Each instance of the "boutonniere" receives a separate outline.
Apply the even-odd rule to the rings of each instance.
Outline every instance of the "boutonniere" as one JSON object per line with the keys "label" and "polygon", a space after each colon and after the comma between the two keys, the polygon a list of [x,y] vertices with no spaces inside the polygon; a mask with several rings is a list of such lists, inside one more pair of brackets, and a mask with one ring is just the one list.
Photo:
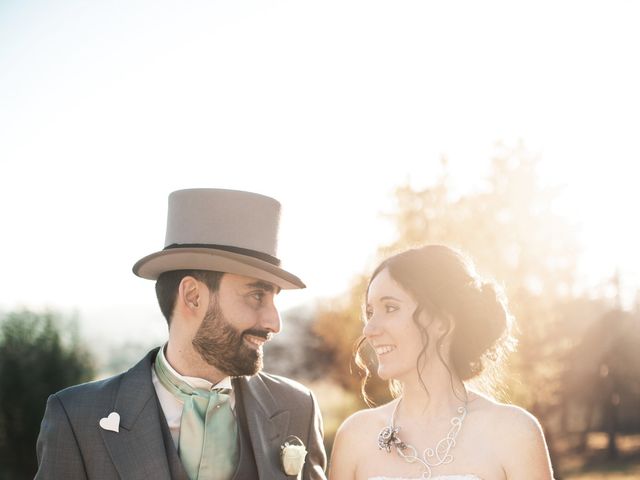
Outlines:
{"label": "boutonniere", "polygon": [[286,474],[292,476],[297,476],[302,470],[307,452],[304,444],[297,436],[288,436],[284,444],[280,446],[281,451],[280,455],[283,468]]}

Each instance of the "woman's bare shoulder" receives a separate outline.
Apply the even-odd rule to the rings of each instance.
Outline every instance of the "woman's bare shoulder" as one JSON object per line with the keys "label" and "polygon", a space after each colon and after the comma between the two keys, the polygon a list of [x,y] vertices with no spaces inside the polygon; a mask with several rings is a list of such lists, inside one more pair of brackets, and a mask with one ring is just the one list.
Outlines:
{"label": "woman's bare shoulder", "polygon": [[369,432],[373,430],[377,432],[387,425],[391,417],[392,412],[397,399],[387,404],[377,407],[360,410],[354,413],[347,418],[338,429],[338,434],[345,436],[358,435]]}
{"label": "woman's bare shoulder", "polygon": [[469,402],[469,412],[477,412],[475,416],[480,427],[490,436],[490,440],[496,451],[500,456],[506,472],[511,472],[510,478],[521,478],[514,474],[521,471],[538,472],[538,478],[547,478],[547,474],[550,470],[550,465],[547,448],[542,428],[538,420],[528,411],[518,406],[499,402],[479,394],[474,394],[474,399]]}
{"label": "woman's bare shoulder", "polygon": [[537,419],[529,412],[520,406],[499,402],[487,396],[474,392],[474,398],[469,401],[469,411],[476,411],[483,414],[487,420],[492,422],[501,432],[508,431],[512,433],[536,431],[540,431],[540,425]]}
{"label": "woman's bare shoulder", "polygon": [[533,415],[523,408],[516,405],[499,402],[483,394],[476,392],[471,392],[468,404],[468,411],[476,416],[483,422],[490,422],[496,432],[505,433],[525,433],[533,431],[540,431],[540,425],[537,419]]}
{"label": "woman's bare shoulder", "polygon": [[395,401],[388,404],[375,408],[361,410],[350,415],[337,430],[333,446],[329,472],[329,478],[335,479],[355,478],[358,466],[369,453],[369,443],[362,439],[370,439],[374,442],[381,429],[388,424]]}

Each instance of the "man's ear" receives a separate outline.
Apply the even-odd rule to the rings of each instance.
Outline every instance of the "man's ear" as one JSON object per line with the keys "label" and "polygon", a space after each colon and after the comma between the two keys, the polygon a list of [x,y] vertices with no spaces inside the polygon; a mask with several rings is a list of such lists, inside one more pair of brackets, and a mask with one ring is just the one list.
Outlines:
{"label": "man's ear", "polygon": [[203,284],[191,276],[185,276],[180,282],[178,290],[178,303],[185,309],[193,314],[197,313],[204,300],[202,292]]}

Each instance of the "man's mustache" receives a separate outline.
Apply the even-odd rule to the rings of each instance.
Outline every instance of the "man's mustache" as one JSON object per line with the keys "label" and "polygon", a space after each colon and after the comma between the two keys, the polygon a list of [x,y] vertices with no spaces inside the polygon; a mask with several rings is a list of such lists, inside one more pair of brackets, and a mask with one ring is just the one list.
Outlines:
{"label": "man's mustache", "polygon": [[273,337],[273,333],[269,331],[265,330],[253,329],[248,329],[243,332],[243,335],[250,335],[263,338],[268,341]]}

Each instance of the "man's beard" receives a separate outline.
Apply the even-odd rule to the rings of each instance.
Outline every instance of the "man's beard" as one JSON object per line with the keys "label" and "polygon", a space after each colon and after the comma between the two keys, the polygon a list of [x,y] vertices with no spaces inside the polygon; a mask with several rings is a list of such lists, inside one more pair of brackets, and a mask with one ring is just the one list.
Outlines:
{"label": "man's beard", "polygon": [[254,375],[263,368],[263,354],[261,348],[255,349],[248,347],[243,339],[244,333],[268,339],[270,332],[265,330],[249,329],[241,332],[234,328],[225,318],[218,304],[217,297],[213,296],[205,316],[192,341],[194,348],[207,363],[229,376]]}

